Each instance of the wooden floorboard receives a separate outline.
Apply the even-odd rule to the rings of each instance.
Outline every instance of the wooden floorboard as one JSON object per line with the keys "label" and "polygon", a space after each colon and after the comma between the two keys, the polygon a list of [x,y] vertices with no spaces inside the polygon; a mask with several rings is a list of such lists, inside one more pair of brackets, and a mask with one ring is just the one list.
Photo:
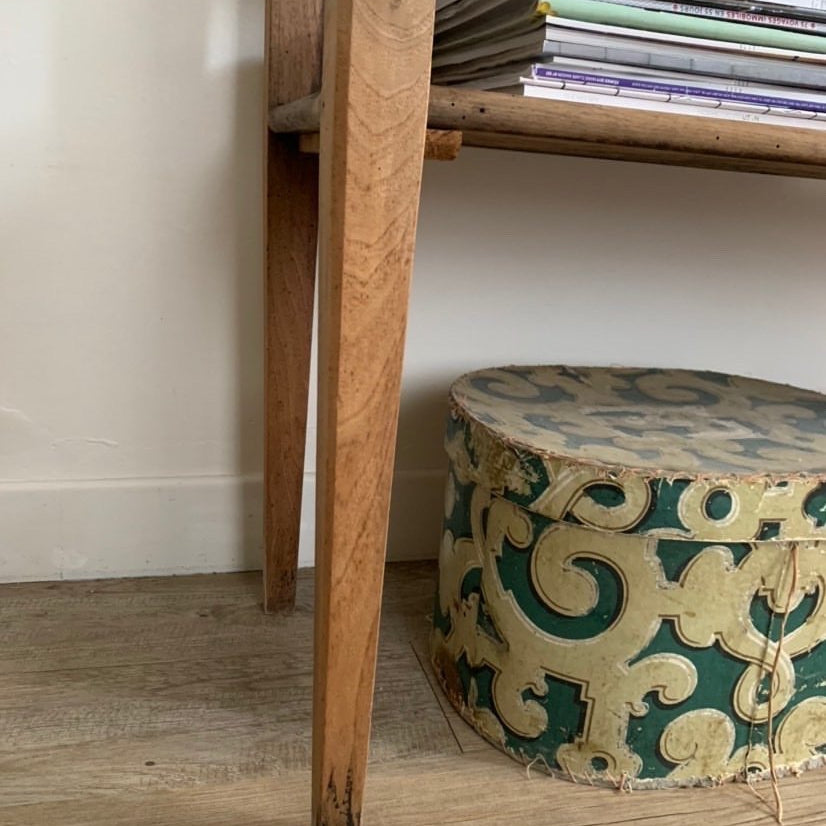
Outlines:
{"label": "wooden floorboard", "polygon": [[[302,573],[296,610],[287,617],[262,616],[257,574],[79,583],[9,585],[0,587],[0,826],[309,826],[312,578]],[[743,784],[710,789],[623,793],[577,785],[526,770],[479,739],[440,697],[439,690],[423,668],[435,576],[432,563],[391,565],[387,575],[365,819],[366,826],[435,826],[439,824],[602,826],[625,823],[640,826],[771,825],[770,808]],[[826,770],[782,780],[787,825],[826,824]],[[757,790],[769,800],[770,788],[761,783]]]}

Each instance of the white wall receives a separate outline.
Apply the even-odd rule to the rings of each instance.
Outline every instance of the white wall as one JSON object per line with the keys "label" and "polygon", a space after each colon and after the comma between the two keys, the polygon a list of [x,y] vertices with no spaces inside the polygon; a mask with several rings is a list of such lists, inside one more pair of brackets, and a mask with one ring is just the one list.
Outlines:
{"label": "white wall", "polygon": [[[260,159],[263,0],[0,0],[0,419],[0,580],[123,575],[257,567],[260,550],[261,404]],[[826,295],[822,282],[826,183],[586,160],[464,150],[458,162],[426,166],[407,352],[390,552],[397,557],[432,556],[436,550],[443,469],[441,438],[446,387],[454,376],[478,366],[518,362],[645,364],[718,368],[826,390],[821,341]],[[311,561],[312,498],[307,497],[303,562]],[[312,450],[306,480],[312,491]]]}

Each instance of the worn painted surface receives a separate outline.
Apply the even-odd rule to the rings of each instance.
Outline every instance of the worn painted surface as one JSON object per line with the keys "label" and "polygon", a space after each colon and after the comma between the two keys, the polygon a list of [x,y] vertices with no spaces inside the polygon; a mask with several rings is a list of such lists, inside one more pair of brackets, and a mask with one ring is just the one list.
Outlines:
{"label": "worn painted surface", "polygon": [[710,783],[770,770],[771,757],[781,773],[821,764],[826,742],[826,615],[823,605],[826,557],[823,509],[826,501],[826,398],[807,391],[717,374],[679,371],[542,368],[508,368],[468,375],[454,385],[446,448],[451,458],[432,645],[434,664],[450,700],[480,733],[522,761],[536,761],[556,773],[585,781],[644,787]]}

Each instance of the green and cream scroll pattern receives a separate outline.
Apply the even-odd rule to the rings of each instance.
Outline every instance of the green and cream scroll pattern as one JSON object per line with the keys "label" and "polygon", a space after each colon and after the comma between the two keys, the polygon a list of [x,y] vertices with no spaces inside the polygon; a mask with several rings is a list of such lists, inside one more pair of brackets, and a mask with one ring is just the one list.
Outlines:
{"label": "green and cream scroll pattern", "polygon": [[[592,782],[627,783],[641,787],[715,782],[753,771],[766,772],[770,744],[777,764],[786,771],[819,763],[826,740],[826,635],[826,544],[813,539],[795,540],[795,570],[789,541],[758,541],[718,543],[627,531],[641,511],[650,512],[652,489],[633,477],[612,482],[622,490],[614,508],[577,495],[587,488],[580,479],[557,477],[557,490],[548,494],[546,512],[536,514],[476,483],[468,450],[455,444],[453,451],[441,556],[439,594],[432,643],[433,661],[451,700],[477,731],[526,762],[540,756],[557,773]],[[786,629],[773,678],[769,675],[777,650],[777,630],[788,606]],[[690,502],[708,495],[686,484],[681,493],[690,500],[680,518],[687,522]],[[767,744],[768,691],[772,691],[773,741]]]}
{"label": "green and cream scroll pattern", "polygon": [[499,439],[487,429],[455,410],[449,421],[446,449],[453,465],[470,480],[534,512],[554,520],[563,520],[601,530],[641,533],[686,540],[743,541],[826,538],[826,486],[822,477],[794,477],[780,480],[755,476],[714,479],[680,476],[652,476],[576,462],[568,458],[536,455]]}
{"label": "green and cream scroll pattern", "polygon": [[496,440],[508,443],[517,451],[526,445],[531,453],[606,468],[630,469],[636,475],[666,475],[677,473],[699,478],[740,478],[750,475],[763,477],[826,476],[826,396],[808,390],[719,373],[682,370],[539,366],[490,369],[464,375],[451,388],[452,405]]}

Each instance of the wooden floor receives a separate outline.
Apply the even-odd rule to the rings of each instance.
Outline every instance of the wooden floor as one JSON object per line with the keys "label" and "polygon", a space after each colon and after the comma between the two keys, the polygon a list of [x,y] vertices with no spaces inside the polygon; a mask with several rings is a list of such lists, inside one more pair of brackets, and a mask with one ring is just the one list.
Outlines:
{"label": "wooden floor", "polygon": [[[0,826],[309,826],[312,584],[306,573],[299,581],[299,606],[291,617],[266,617],[261,613],[259,574],[0,586]],[[771,809],[743,784],[714,789],[623,793],[555,780],[525,769],[487,745],[441,704],[423,664],[435,575],[432,563],[392,565],[388,568],[365,826],[434,826],[441,824],[600,826],[627,823],[643,826],[772,824]],[[826,824],[826,770],[781,782],[787,824]],[[768,785],[757,787],[770,800]]]}

